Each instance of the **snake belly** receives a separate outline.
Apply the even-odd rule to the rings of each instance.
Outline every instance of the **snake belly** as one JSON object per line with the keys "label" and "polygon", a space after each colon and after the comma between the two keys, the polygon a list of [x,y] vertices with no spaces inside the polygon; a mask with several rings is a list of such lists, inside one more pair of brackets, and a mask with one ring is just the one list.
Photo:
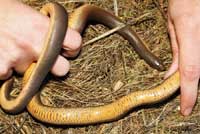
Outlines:
{"label": "snake belly", "polygon": [[13,78],[10,79],[4,82],[1,88],[0,93],[0,102],[1,106],[6,112],[14,114],[21,112],[27,105],[30,100],[36,93],[39,89],[48,72],[49,72],[58,56],[62,47],[62,43],[63,43],[67,28],[67,24],[66,23],[68,19],[68,16],[65,9],[61,6],[55,3],[51,3],[46,5],[41,9],[41,13],[45,15],[50,16],[50,27],[47,34],[41,54],[35,67],[29,79],[23,87],[22,91],[20,93],[17,98],[13,99],[12,97],[11,99],[10,93],[12,89],[13,82]]}
{"label": "snake belly", "polygon": [[[112,121],[116,120],[124,116],[127,112],[136,107],[142,105],[156,103],[161,101],[169,97],[176,92],[180,85],[179,80],[179,72],[177,72],[157,86],[148,90],[139,91],[131,93],[109,104],[101,106],[94,107],[76,108],[61,108],[46,106],[41,102],[39,94],[35,95],[32,99],[27,106],[27,109],[32,116],[40,121],[52,124],[69,125],[78,125],[93,124]],[[82,32],[87,22],[88,21],[93,20],[104,24],[112,28],[116,26],[120,23],[116,17],[105,11],[101,9],[94,6],[88,5],[84,5],[76,10],[72,14],[69,22],[69,26],[75,29],[80,32]],[[141,57],[146,58],[147,63],[151,63],[150,65],[157,68],[162,64],[157,64],[156,58],[145,48],[143,43],[138,37],[135,32],[132,31],[128,26],[118,31],[123,37],[129,41],[140,55]],[[29,78],[34,68],[33,66],[27,70],[25,74],[24,79],[25,83]],[[143,53],[141,52],[146,51]]]}

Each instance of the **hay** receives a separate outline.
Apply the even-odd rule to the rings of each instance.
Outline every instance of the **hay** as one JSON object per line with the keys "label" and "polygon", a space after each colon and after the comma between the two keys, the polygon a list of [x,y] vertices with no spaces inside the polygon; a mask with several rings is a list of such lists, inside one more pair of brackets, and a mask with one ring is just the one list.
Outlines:
{"label": "hay", "polygon": [[[109,29],[101,25],[90,25],[85,32],[83,36],[83,43],[87,44],[84,46],[79,56],[75,60],[70,60],[71,66],[69,74],[63,78],[57,78],[49,74],[47,86],[43,89],[42,96],[45,104],[61,107],[75,107],[96,106],[109,103],[131,92],[136,91],[136,89],[143,90],[154,86],[161,82],[164,72],[158,72],[150,67],[141,59],[139,57],[128,43],[123,38],[116,34],[109,35],[109,36],[88,44],[86,43],[89,41],[108,31]],[[0,133],[12,134],[19,133],[38,133],[36,134],[43,133],[52,134],[56,133],[67,134],[74,134],[78,133],[91,134],[116,134],[120,133],[133,134],[153,134],[168,133],[172,134],[183,133],[197,133],[200,131],[199,122],[200,116],[198,111],[199,105],[196,106],[192,115],[188,117],[182,117],[179,112],[179,96],[175,94],[172,98],[162,103],[154,105],[140,107],[133,110],[123,118],[117,121],[113,122],[94,125],[80,126],[53,126],[42,123],[34,119],[25,111],[18,115],[9,115],[0,110]],[[69,12],[84,3],[88,3],[96,5],[116,14],[125,22],[133,27],[143,40],[147,43],[147,47],[157,56],[163,61],[167,68],[170,65],[172,56],[170,46],[166,25],[166,18],[167,0],[159,0],[159,2],[155,0],[67,0],[60,0],[59,2],[67,8]],[[47,2],[46,0],[24,0],[22,1],[37,9]],[[22,79],[17,76],[14,95],[18,93],[20,88],[21,80]]]}

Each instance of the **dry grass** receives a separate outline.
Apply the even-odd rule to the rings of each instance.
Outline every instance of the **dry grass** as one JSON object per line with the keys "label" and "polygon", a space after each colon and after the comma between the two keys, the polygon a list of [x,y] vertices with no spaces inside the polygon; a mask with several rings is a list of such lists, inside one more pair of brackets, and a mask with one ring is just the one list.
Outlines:
{"label": "dry grass", "polygon": [[[88,27],[83,36],[83,40],[85,44],[79,56],[75,60],[70,60],[71,64],[70,74],[63,78],[56,78],[51,75],[49,75],[48,83],[43,90],[42,94],[44,102],[49,105],[68,107],[73,107],[96,106],[105,104],[114,101],[118,98],[136,90],[134,89],[147,89],[158,84],[162,79],[164,72],[158,72],[150,67],[141,59],[137,55],[126,41],[118,35],[114,34],[91,43],[87,42],[110,30],[101,25],[94,25]],[[123,133],[130,134],[160,134],[164,133],[177,134],[181,133],[186,134],[192,133],[192,134],[200,132],[200,115],[198,111],[199,105],[197,104],[191,116],[187,117],[181,116],[179,112],[179,98],[178,94],[168,100],[162,103],[154,105],[140,107],[131,111],[130,113],[120,120],[113,122],[94,125],[80,126],[55,126],[49,125],[39,122],[31,117],[26,111],[18,115],[9,115],[0,110],[0,133],[13,134],[17,133],[28,134],[34,133],[39,134],[75,134],[79,133],[90,134],[125,134]],[[133,27],[143,40],[147,43],[147,47],[156,55],[163,60],[167,68],[171,62],[171,53],[168,35],[167,36],[166,21],[167,0],[80,0],[59,0],[59,2],[67,8],[69,12],[84,3],[88,3],[96,5],[112,12],[120,17],[125,22]],[[44,3],[48,2],[48,0],[24,0],[22,1],[37,9],[39,9]],[[16,92],[19,92],[21,79],[17,77]],[[121,88],[116,88],[116,85],[120,82],[124,83]]]}

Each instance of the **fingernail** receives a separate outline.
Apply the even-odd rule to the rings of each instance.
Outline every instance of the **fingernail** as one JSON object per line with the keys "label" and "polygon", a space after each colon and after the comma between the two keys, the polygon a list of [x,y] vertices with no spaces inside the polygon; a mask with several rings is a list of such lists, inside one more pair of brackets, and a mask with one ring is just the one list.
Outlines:
{"label": "fingernail", "polygon": [[188,116],[192,111],[192,108],[188,108],[184,110],[183,114],[184,116]]}

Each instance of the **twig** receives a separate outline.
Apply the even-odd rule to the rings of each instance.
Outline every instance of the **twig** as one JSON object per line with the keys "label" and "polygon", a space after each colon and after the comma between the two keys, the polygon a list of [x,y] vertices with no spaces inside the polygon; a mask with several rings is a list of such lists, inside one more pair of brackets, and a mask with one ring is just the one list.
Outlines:
{"label": "twig", "polygon": [[118,16],[118,4],[117,0],[112,1],[114,2],[114,8],[115,16]]}
{"label": "twig", "polygon": [[125,27],[126,25],[122,23],[123,24],[121,24],[118,26],[108,31],[103,34],[88,41],[83,44],[83,47],[87,45],[91,44],[97,41],[110,35],[121,29]]}
{"label": "twig", "polygon": [[147,125],[146,126],[146,127],[150,127],[151,126],[155,123],[157,123],[163,114],[166,109],[168,105],[169,104],[166,104],[161,112],[157,118]]}
{"label": "twig", "polygon": [[25,114],[25,115],[21,124],[18,124],[18,122],[16,122],[17,128],[16,133],[20,133],[19,132],[23,133],[24,131],[23,132],[22,128],[28,116],[28,114]]}
{"label": "twig", "polygon": [[163,17],[165,20],[166,22],[167,20],[167,18],[163,10],[160,5],[157,1],[158,0],[153,0],[153,2],[157,7],[161,13]]}

